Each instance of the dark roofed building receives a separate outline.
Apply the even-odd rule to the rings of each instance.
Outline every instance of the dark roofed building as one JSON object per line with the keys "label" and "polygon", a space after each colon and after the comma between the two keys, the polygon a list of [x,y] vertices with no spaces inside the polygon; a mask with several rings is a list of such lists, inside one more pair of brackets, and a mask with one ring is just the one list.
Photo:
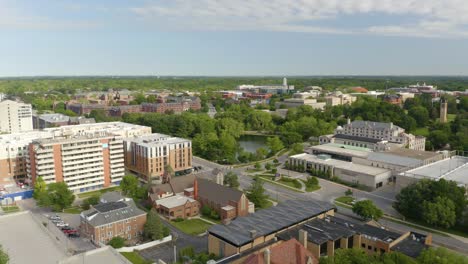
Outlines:
{"label": "dark roofed building", "polygon": [[254,211],[254,205],[251,203],[243,192],[236,189],[230,188],[206,179],[197,178],[195,182],[193,191],[195,200],[199,201],[202,206],[207,206],[216,211],[222,220],[228,220],[240,216],[245,216]]}
{"label": "dark roofed building", "polygon": [[336,208],[329,203],[316,200],[291,200],[273,207],[261,210],[253,214],[243,217],[239,217],[224,225],[216,225],[209,228],[208,245],[209,252],[221,256],[230,256],[247,251],[264,243],[268,243],[274,240],[277,234],[289,228],[293,228],[298,225],[302,224],[315,218],[320,218],[326,215],[333,215]]}
{"label": "dark roofed building", "polygon": [[[175,194],[184,193],[191,190],[189,189],[194,187],[195,175],[189,173],[189,175],[174,177],[170,178],[169,183],[155,185],[151,186],[149,192],[149,196],[150,202],[154,204],[156,200],[175,195]],[[194,196],[190,194],[186,196]]]}
{"label": "dark roofed building", "polygon": [[80,217],[81,221],[80,226],[81,232],[93,242],[97,245],[105,244],[115,236],[120,236],[130,241],[133,241],[141,235],[146,221],[146,212],[145,212],[137,207],[132,199],[124,198],[114,201],[117,196],[109,195],[104,199],[113,200],[99,203],[90,209],[81,213]]}

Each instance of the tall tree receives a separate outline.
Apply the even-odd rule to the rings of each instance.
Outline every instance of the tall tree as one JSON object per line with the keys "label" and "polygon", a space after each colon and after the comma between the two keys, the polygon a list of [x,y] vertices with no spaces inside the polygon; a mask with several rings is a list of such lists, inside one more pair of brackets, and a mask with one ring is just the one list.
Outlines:
{"label": "tall tree", "polygon": [[133,197],[137,194],[138,186],[138,180],[135,176],[131,175],[127,175],[123,177],[121,183],[120,182],[120,187],[123,193],[128,196]]}
{"label": "tall tree", "polygon": [[251,186],[246,190],[246,195],[249,200],[253,203],[254,203],[256,208],[265,208],[268,202],[268,196],[269,195],[265,194],[265,190],[263,181],[257,176],[252,182]]}
{"label": "tall tree", "polygon": [[438,196],[434,202],[424,201],[423,206],[423,211],[422,213],[424,221],[430,224],[435,226],[439,226],[449,228],[455,224],[456,218],[455,205],[451,200],[446,197],[442,197]]}
{"label": "tall tree", "polygon": [[47,193],[47,186],[45,182],[42,177],[39,176],[36,180],[35,184],[34,185],[34,189],[33,198],[37,200],[39,200],[41,196],[46,195]]}
{"label": "tall tree", "polygon": [[371,219],[373,220],[377,220],[381,218],[383,214],[382,210],[381,210],[375,206],[373,202],[370,200],[365,200],[357,202],[353,205],[352,211],[363,218],[367,220]]}
{"label": "tall tree", "polygon": [[47,197],[48,195],[49,202],[52,207],[55,211],[63,211],[63,209],[68,207],[72,205],[73,201],[75,200],[75,196],[72,191],[69,190],[67,184],[64,182],[60,182],[56,183],[52,183],[47,186],[48,188]]}
{"label": "tall tree", "polygon": [[144,226],[144,236],[152,240],[156,240],[161,239],[169,234],[169,229],[163,225],[159,215],[153,210],[152,210],[148,212],[147,216],[147,220]]}
{"label": "tall tree", "polygon": [[284,148],[284,146],[282,142],[279,138],[280,137],[274,136],[276,137],[268,137],[266,141],[266,143],[270,150],[270,155],[273,155],[280,151],[280,150]]}
{"label": "tall tree", "polygon": [[224,180],[224,184],[229,186],[231,188],[237,189],[239,186],[240,185],[238,179],[238,175],[235,173],[231,171],[230,171],[225,175]]}

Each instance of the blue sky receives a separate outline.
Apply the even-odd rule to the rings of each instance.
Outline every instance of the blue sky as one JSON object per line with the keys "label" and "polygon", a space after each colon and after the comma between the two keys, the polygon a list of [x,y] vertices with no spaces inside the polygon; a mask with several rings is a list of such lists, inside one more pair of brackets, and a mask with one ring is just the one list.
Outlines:
{"label": "blue sky", "polygon": [[98,1],[44,0],[0,0],[0,76],[63,75],[349,75],[468,75],[468,1],[464,0],[218,0],[147,0],[143,1],[105,0]]}

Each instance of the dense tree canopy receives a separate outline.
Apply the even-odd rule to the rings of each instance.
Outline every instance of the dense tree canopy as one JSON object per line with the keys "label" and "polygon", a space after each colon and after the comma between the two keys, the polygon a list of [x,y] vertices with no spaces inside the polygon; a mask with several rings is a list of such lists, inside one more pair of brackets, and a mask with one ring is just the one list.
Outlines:
{"label": "dense tree canopy", "polygon": [[456,219],[460,220],[463,219],[463,214],[467,207],[467,199],[464,187],[459,187],[455,182],[442,179],[438,181],[427,180],[425,179],[402,189],[400,193],[396,197],[396,201],[394,206],[400,213],[406,217],[417,220],[422,220],[429,224],[436,226],[447,227],[454,226]]}

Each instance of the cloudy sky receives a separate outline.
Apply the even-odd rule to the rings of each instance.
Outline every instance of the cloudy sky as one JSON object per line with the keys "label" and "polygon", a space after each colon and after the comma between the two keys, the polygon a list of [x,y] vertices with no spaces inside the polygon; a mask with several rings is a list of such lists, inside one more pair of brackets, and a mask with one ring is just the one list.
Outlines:
{"label": "cloudy sky", "polygon": [[468,0],[153,0],[103,0],[99,1],[43,0],[0,0],[0,76],[61,75],[341,75],[353,74],[374,75],[468,75]]}

